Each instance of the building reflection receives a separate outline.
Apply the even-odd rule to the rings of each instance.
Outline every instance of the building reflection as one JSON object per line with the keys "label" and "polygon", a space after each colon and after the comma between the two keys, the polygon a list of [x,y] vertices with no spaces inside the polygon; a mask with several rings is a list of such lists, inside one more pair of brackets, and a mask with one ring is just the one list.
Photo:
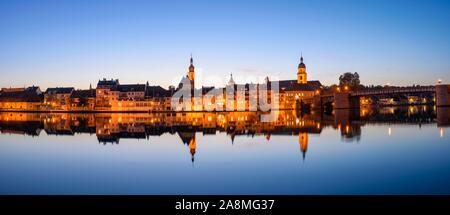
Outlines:
{"label": "building reflection", "polygon": [[301,150],[303,160],[305,160],[306,154],[308,147],[308,133],[306,132],[301,132],[300,131],[299,136],[300,152]]}
{"label": "building reflection", "polygon": [[[335,110],[327,114],[300,114],[295,111],[277,111],[278,119],[272,122],[261,122],[261,112],[190,112],[142,113],[101,113],[93,114],[71,113],[37,113],[15,112],[0,112],[0,132],[8,134],[39,136],[43,129],[47,135],[76,135],[82,133],[95,134],[100,144],[119,144],[121,139],[148,139],[152,136],[160,136],[166,133],[178,135],[184,145],[186,145],[191,155],[191,160],[194,164],[197,144],[196,133],[201,133],[205,135],[214,135],[218,132],[227,134],[231,144],[235,144],[235,136],[245,136],[250,137],[263,136],[270,142],[272,135],[298,135],[298,142],[302,158],[305,159],[308,148],[309,134],[320,134],[324,128],[328,127],[339,131],[343,140],[347,142],[360,141],[363,126],[370,123],[397,124],[413,124],[420,125],[430,123],[437,123],[440,137],[444,135],[444,131],[442,127],[450,125],[450,109],[446,108],[424,107],[388,107],[381,109],[357,109]],[[390,127],[386,135],[391,135],[392,131]]]}
{"label": "building reflection", "polygon": [[440,107],[436,109],[436,114],[437,122],[438,126],[450,126],[450,107]]}

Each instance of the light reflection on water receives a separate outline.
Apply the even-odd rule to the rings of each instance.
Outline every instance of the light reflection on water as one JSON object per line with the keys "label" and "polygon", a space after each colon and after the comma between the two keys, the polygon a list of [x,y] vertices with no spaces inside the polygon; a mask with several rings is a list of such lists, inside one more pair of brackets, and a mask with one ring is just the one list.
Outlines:
{"label": "light reflection on water", "polygon": [[248,112],[232,113],[120,114],[13,113],[0,112],[0,194],[450,194],[450,142],[448,137],[450,109],[440,107],[414,107],[352,110],[336,110],[329,114],[302,114],[291,111],[280,111],[277,122],[263,123],[258,121],[260,113]]}

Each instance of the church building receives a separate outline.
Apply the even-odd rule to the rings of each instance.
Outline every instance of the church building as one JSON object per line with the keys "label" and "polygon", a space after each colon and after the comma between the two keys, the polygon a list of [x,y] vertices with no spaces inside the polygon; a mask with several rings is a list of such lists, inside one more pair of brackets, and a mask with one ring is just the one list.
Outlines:
{"label": "church building", "polygon": [[280,104],[280,109],[296,109],[299,104],[303,102],[307,103],[311,103],[311,101],[316,94],[320,94],[321,89],[323,85],[317,80],[308,80],[307,76],[307,72],[306,65],[304,62],[303,56],[301,56],[300,61],[298,65],[297,72],[297,80],[279,80]]}

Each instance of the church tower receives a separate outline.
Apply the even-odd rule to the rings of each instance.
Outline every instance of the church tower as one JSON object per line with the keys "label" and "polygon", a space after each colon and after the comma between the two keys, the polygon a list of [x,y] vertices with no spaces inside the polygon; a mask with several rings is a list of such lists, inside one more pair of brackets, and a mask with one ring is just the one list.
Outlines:
{"label": "church tower", "polygon": [[192,55],[191,53],[190,63],[188,75],[188,79],[190,80],[192,88],[193,87],[194,87],[195,74],[194,69],[195,71],[195,68],[193,64],[193,60]]}
{"label": "church tower", "polygon": [[306,66],[303,61],[303,57],[301,56],[300,60],[300,64],[298,66],[297,79],[297,83],[300,84],[305,84],[307,83],[307,79]]}

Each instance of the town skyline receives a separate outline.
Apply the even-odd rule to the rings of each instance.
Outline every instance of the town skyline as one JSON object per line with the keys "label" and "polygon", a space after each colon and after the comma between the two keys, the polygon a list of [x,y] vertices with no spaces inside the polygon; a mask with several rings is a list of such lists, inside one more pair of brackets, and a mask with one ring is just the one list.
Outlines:
{"label": "town skyline", "polygon": [[3,30],[0,36],[0,88],[38,85],[43,89],[59,86],[72,86],[78,89],[86,89],[97,80],[103,78],[115,78],[127,83],[140,83],[148,81],[153,85],[160,85],[166,88],[173,84],[173,80],[185,73],[190,53],[195,57],[197,72],[226,78],[231,73],[237,76],[249,75],[261,77],[276,76],[281,80],[290,79],[295,71],[302,52],[308,65],[309,77],[314,80],[320,80],[325,85],[336,84],[340,75],[346,72],[358,72],[361,76],[361,83],[367,85],[383,85],[389,83],[393,85],[404,86],[416,84],[423,85],[433,85],[439,79],[448,84],[450,48],[449,39],[450,5],[449,1],[434,1],[424,4],[419,1],[396,1],[352,2],[348,4],[326,1],[285,1],[281,4],[254,1],[238,2],[212,2],[200,1],[167,3],[156,1],[149,2],[137,1],[132,2],[112,1],[107,5],[100,1],[86,3],[71,1],[58,2],[48,1],[31,2],[25,5],[17,1],[1,1],[0,6],[0,26]]}
{"label": "town skyline", "polygon": [[287,211],[319,211],[323,209],[390,210],[397,208],[412,211],[447,208],[450,187],[450,0],[0,0],[0,194],[4,205],[14,210],[27,208],[54,211],[76,209],[85,212],[84,206],[114,210],[143,209],[152,213],[162,211],[172,214],[283,213]]}
{"label": "town skyline", "polygon": [[[208,87],[222,88],[226,86],[230,78],[238,84],[247,84],[251,83],[260,84],[264,83],[265,78],[271,78],[271,80],[279,81],[291,79],[294,75],[294,71],[288,76],[277,76],[272,74],[260,75],[258,76],[254,74],[234,74],[231,72],[226,75],[220,76],[212,74],[206,74],[201,67],[199,69],[196,65],[196,78],[199,83],[195,83],[195,88]],[[97,81],[106,80],[134,80],[136,79],[125,78],[123,79],[115,77],[100,77],[87,83],[83,83],[83,86],[78,86],[69,84],[58,84],[58,80],[54,81],[54,85],[47,86],[36,83],[24,84],[23,86],[10,84],[9,86],[0,86],[0,89],[25,88],[32,86],[37,86],[42,89],[72,87],[75,89],[89,89],[93,87]],[[173,87],[177,87],[179,83],[188,72],[189,70],[186,65],[185,71],[173,77],[172,78],[168,85],[161,84],[154,80],[150,83],[150,79],[143,80],[129,81],[126,83],[144,84],[148,84],[151,86],[160,86],[166,89]],[[430,85],[434,85],[440,83],[446,83],[447,79],[439,77],[432,83],[427,84],[413,83],[404,85],[398,84],[395,81],[383,83],[361,83],[362,85],[367,86],[406,86],[421,85],[425,86]],[[326,86],[339,85],[338,77],[343,74],[336,74],[336,79],[334,82],[323,85]],[[323,79],[317,78],[310,72],[307,74],[312,76],[314,80],[320,80],[324,83]],[[301,53],[299,62],[303,62],[303,54]],[[191,53],[191,65],[193,57]],[[167,83],[163,81],[162,83]]]}

